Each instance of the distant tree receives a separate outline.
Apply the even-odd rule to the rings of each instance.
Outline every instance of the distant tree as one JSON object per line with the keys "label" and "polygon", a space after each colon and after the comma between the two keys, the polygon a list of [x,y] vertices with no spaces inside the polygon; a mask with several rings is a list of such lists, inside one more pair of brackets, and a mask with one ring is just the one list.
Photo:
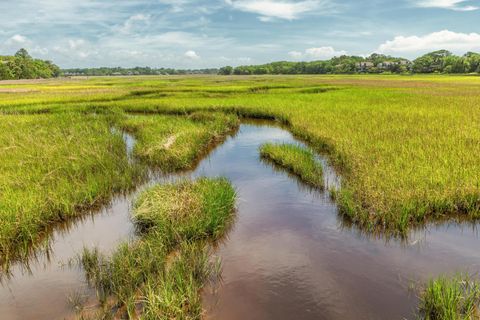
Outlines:
{"label": "distant tree", "polygon": [[20,58],[27,59],[31,59],[31,57],[26,49],[22,48],[20,49],[15,53],[15,57]]}
{"label": "distant tree", "polygon": [[44,62],[46,63],[46,64],[51,71],[51,73],[52,77],[56,77],[60,76],[61,72],[61,69],[51,61],[48,60]]}
{"label": "distant tree", "polygon": [[472,72],[470,73],[476,72],[480,72],[480,55],[479,53],[471,52],[467,52],[463,57],[468,61],[469,67],[469,68],[468,72]]}
{"label": "distant tree", "polygon": [[452,53],[452,52],[442,49],[444,50],[439,50],[431,52],[426,55],[428,55],[434,58],[441,59],[450,56],[454,55]]}
{"label": "distant tree", "polygon": [[0,80],[6,80],[15,79],[15,76],[12,71],[7,64],[7,61],[4,61],[0,60]]}
{"label": "distant tree", "polygon": [[416,73],[431,73],[435,71],[434,61],[433,57],[432,57],[428,55],[424,55],[424,56],[418,58],[413,61],[413,71]]}
{"label": "distant tree", "polygon": [[60,75],[60,68],[51,62],[32,58],[25,49],[19,49],[14,56],[0,56],[0,80],[5,79],[23,79],[46,78],[56,77],[56,76]]}
{"label": "distant tree", "polygon": [[225,66],[225,67],[220,68],[218,74],[223,75],[229,75],[233,74],[233,67],[229,66]]}
{"label": "distant tree", "polygon": [[448,56],[446,56],[443,60],[443,72],[446,73],[465,73],[469,72],[470,68],[470,66],[468,61],[469,60],[464,57],[460,57],[452,55]]}

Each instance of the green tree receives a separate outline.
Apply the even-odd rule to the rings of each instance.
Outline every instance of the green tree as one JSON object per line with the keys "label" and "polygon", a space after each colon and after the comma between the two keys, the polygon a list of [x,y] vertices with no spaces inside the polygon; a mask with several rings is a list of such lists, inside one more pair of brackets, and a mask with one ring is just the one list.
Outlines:
{"label": "green tree", "polygon": [[233,74],[233,67],[229,66],[225,66],[225,67],[220,68],[218,74],[223,75],[229,75]]}
{"label": "green tree", "polygon": [[468,62],[469,66],[469,70],[466,72],[472,72],[470,73],[476,72],[480,72],[480,54],[478,53],[473,52],[469,52],[465,54],[464,57]]}
{"label": "green tree", "polygon": [[27,59],[31,59],[31,57],[26,49],[22,48],[20,49],[15,53],[15,57],[20,58]]}
{"label": "green tree", "polygon": [[59,67],[51,62],[38,59],[33,59],[24,48],[18,50],[14,56],[8,56],[0,57],[0,79],[24,79],[45,78],[49,78],[59,76],[61,72]]}
{"label": "green tree", "polygon": [[7,80],[14,79],[15,77],[12,71],[8,66],[7,63],[9,62],[1,60],[0,61],[0,80]]}

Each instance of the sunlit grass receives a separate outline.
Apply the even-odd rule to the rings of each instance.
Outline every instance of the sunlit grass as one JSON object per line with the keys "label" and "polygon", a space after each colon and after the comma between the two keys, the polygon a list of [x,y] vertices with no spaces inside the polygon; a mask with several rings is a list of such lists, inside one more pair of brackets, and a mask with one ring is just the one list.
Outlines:
{"label": "sunlit grass", "polygon": [[174,184],[158,185],[142,193],[136,201],[133,217],[141,238],[132,243],[123,244],[109,257],[103,256],[96,250],[85,250],[80,258],[90,283],[95,286],[100,300],[107,303],[112,300],[121,305],[120,314],[124,313],[129,319],[139,315],[144,319],[200,319],[201,312],[200,290],[205,284],[218,270],[218,265],[209,259],[208,241],[212,241],[221,237],[232,220],[235,202],[235,191],[227,180],[222,178],[213,179],[201,178],[195,181],[182,181]]}
{"label": "sunlit grass", "polygon": [[323,171],[322,166],[315,158],[314,154],[309,150],[293,144],[276,144],[268,143],[260,146],[260,155],[265,159],[269,160],[297,176],[304,182],[312,186],[320,188],[324,188]]}
{"label": "sunlit grass", "polygon": [[[287,124],[294,133],[308,142],[316,151],[325,153],[342,177],[343,185],[337,196],[343,214],[357,224],[370,231],[387,229],[404,234],[412,225],[422,225],[429,220],[451,216],[475,219],[480,216],[480,186],[479,181],[480,161],[476,155],[480,152],[480,112],[478,108],[480,100],[480,78],[463,76],[374,76],[333,76],[322,76],[180,77],[93,78],[69,82],[55,81],[46,84],[38,83],[17,85],[18,89],[27,87],[37,92],[23,93],[1,93],[4,98],[0,103],[2,112],[63,112],[70,109],[85,113],[95,110],[116,108],[127,112],[188,114],[199,111],[221,111],[245,116],[277,119]],[[153,153],[145,153],[145,158],[157,163]],[[63,90],[63,86],[71,86],[72,91]],[[147,132],[154,135],[153,124]],[[102,98],[101,90],[107,90]]]}
{"label": "sunlit grass", "polygon": [[440,277],[430,281],[422,293],[420,307],[420,318],[428,320],[467,320],[480,319],[480,286],[476,280],[468,276],[462,275],[451,277]]}
{"label": "sunlit grass", "polygon": [[134,155],[148,164],[155,166],[166,172],[189,168],[207,152],[209,147],[223,139],[228,133],[238,127],[238,119],[233,115],[228,116],[223,114],[194,113],[187,117],[152,115],[139,115],[131,116],[121,123],[121,127],[125,130],[132,133],[137,139],[134,151]]}
{"label": "sunlit grass", "polygon": [[15,255],[27,253],[30,244],[34,243],[43,236],[44,232],[53,222],[65,220],[80,213],[84,209],[88,209],[106,202],[113,193],[131,188],[142,175],[141,169],[128,163],[125,151],[125,145],[120,135],[112,133],[108,121],[102,117],[84,116],[77,114],[53,115],[0,116],[0,251],[3,268]]}

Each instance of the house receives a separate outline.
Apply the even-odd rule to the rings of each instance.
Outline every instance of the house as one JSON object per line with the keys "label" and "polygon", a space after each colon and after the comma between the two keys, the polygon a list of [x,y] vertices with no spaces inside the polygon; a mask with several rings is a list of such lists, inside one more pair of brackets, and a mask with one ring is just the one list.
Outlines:
{"label": "house", "polygon": [[359,62],[355,64],[357,71],[364,72],[374,67],[374,63],[367,61],[363,61],[365,62]]}
{"label": "house", "polygon": [[394,61],[396,62],[390,61],[385,61],[378,64],[377,67],[381,69],[388,69],[396,65],[401,65],[406,66],[410,64],[411,63],[407,60],[401,60],[399,61]]}
{"label": "house", "polygon": [[362,62],[356,63],[356,67],[359,68],[365,69],[368,68],[374,67],[374,64],[372,62],[366,61],[367,62]]}
{"label": "house", "polygon": [[391,68],[392,66],[397,64],[397,62],[387,61],[386,61],[379,63],[377,66],[378,68],[383,69]]}

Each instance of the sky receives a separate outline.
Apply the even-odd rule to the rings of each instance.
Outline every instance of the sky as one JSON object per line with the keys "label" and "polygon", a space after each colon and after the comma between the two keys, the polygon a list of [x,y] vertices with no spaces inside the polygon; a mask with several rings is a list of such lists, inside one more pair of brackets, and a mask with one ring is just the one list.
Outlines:
{"label": "sky", "polygon": [[63,68],[113,66],[131,67],[139,66],[183,68],[202,68],[264,63],[283,60],[296,61],[322,60],[344,54],[365,56],[374,52],[405,57],[411,59],[433,50],[447,49],[461,55],[468,51],[480,51],[480,0],[257,0],[24,0],[0,0],[0,55],[11,55],[24,46],[35,58],[50,59]]}

